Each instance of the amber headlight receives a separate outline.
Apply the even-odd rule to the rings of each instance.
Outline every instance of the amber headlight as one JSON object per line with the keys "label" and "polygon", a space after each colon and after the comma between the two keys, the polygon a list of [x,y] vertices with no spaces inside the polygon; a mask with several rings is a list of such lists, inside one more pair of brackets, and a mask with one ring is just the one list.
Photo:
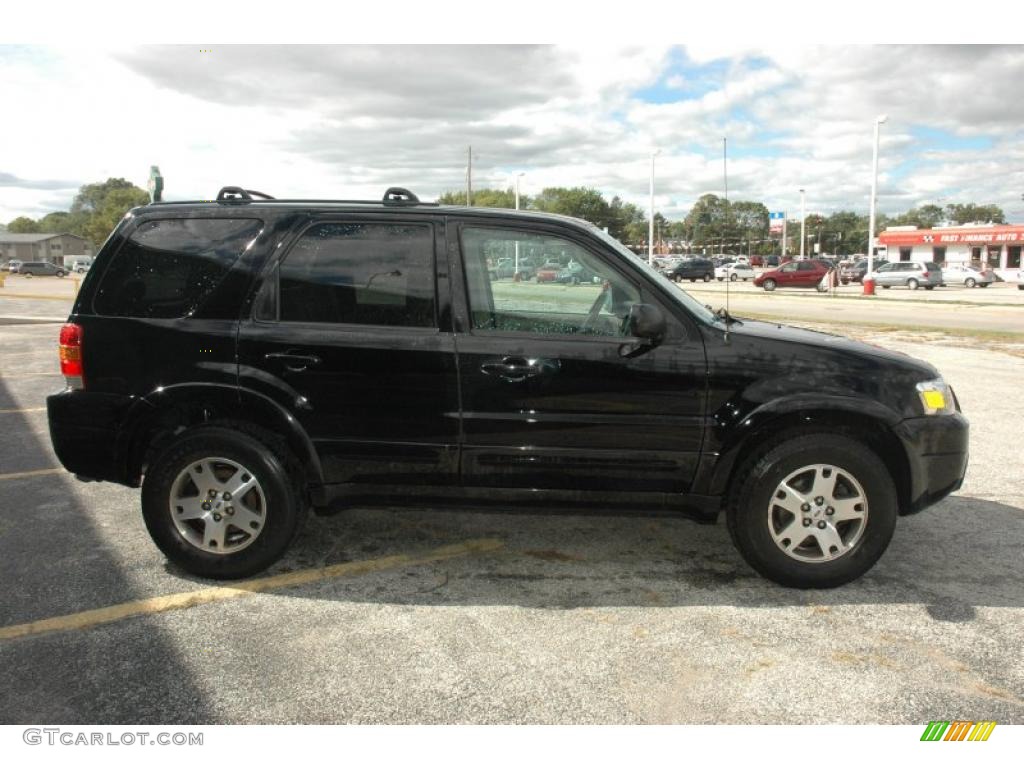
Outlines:
{"label": "amber headlight", "polygon": [[954,399],[950,387],[942,378],[934,380],[918,383],[916,387],[924,412],[928,415],[949,414],[954,412],[955,408]]}

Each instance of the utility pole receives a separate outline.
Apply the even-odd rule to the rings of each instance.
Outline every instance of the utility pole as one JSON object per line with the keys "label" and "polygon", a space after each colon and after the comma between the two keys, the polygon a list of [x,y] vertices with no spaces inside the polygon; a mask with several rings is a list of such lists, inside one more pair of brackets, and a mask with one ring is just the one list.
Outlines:
{"label": "utility pole", "polygon": [[652,152],[651,157],[649,197],[650,215],[648,239],[648,259],[649,265],[653,265],[654,247],[654,194],[655,172],[655,157],[660,153],[660,149]]}
{"label": "utility pole", "polygon": [[723,223],[723,232],[720,253],[724,255],[724,244],[725,230],[729,220],[729,202],[728,189],[727,166],[727,138],[723,137],[723,170],[724,188],[725,210],[725,220]]}
{"label": "utility pole", "polygon": [[867,273],[873,272],[874,260],[876,216],[878,161],[880,125],[888,120],[886,115],[878,115],[874,122],[874,132],[873,155],[869,219],[867,266]]}
{"label": "utility pole", "polygon": [[800,188],[801,200],[801,219],[800,250],[799,252],[800,260],[803,260],[805,255],[805,190]]}
{"label": "utility pole", "polygon": [[472,146],[469,144],[468,149],[467,178],[467,206],[472,206]]}

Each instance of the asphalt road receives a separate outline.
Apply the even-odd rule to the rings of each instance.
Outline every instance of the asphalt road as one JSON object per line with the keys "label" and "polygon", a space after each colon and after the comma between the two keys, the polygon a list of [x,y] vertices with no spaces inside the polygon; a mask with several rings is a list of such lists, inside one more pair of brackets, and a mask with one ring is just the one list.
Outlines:
{"label": "asphalt road", "polygon": [[[840,590],[804,592],[783,589],[757,577],[733,550],[724,527],[667,519],[483,514],[445,509],[353,509],[331,518],[312,518],[284,561],[270,572],[277,580],[232,591],[174,570],[152,545],[141,521],[137,491],[107,484],[81,484],[62,471],[25,475],[58,467],[47,438],[44,395],[58,388],[54,325],[0,325],[0,584],[0,723],[199,723],[203,722],[488,723],[915,723],[954,718],[1024,723],[1024,576],[1024,517],[1018,407],[1024,358],[998,351],[911,343],[881,332],[867,338],[934,362],[950,379],[973,425],[971,465],[964,489],[927,512],[901,520],[889,552],[867,577]],[[80,614],[131,602],[121,619],[110,612]],[[50,618],[51,625],[21,626]]]}

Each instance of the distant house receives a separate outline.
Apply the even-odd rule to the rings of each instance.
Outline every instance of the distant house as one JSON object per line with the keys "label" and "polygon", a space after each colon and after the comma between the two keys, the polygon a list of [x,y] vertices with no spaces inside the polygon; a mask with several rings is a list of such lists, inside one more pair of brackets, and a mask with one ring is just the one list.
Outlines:
{"label": "distant house", "polygon": [[70,258],[77,256],[92,257],[94,250],[91,242],[79,236],[63,233],[15,234],[6,232],[0,232],[0,261],[5,262],[14,259],[22,261],[49,261],[56,264],[65,265],[65,257]]}

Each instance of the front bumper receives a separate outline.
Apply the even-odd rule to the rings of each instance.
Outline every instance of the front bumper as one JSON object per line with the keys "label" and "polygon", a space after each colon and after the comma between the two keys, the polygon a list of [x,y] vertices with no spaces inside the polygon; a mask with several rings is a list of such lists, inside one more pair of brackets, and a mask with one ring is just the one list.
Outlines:
{"label": "front bumper", "polygon": [[907,455],[910,472],[908,496],[904,501],[902,514],[910,514],[918,512],[939,501],[960,488],[965,476],[969,452],[969,422],[960,412],[951,414],[912,418],[901,422],[895,429]]}

